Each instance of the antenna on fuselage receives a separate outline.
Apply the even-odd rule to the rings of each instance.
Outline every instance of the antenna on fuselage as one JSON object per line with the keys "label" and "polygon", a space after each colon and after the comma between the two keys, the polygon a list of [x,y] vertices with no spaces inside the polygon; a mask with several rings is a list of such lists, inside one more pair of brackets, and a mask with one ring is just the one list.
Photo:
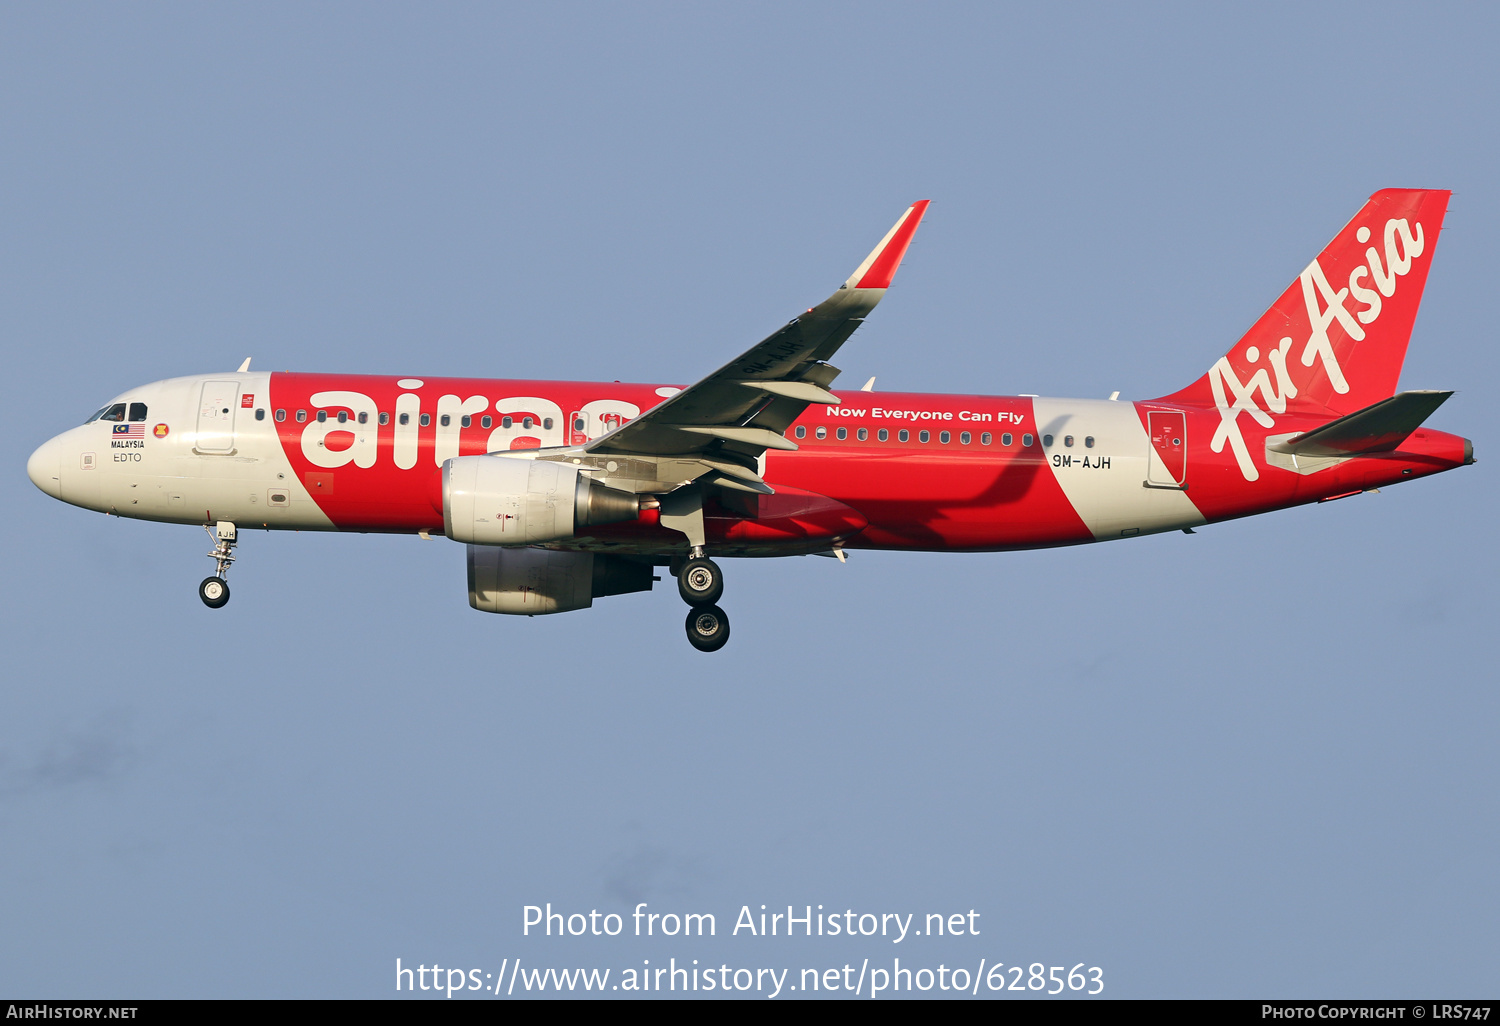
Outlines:
{"label": "antenna on fuselage", "polygon": [[249,371],[252,357],[247,357],[238,368],[237,373],[244,373]]}
{"label": "antenna on fuselage", "polygon": [[868,392],[872,392],[877,377],[873,376],[858,390]]}

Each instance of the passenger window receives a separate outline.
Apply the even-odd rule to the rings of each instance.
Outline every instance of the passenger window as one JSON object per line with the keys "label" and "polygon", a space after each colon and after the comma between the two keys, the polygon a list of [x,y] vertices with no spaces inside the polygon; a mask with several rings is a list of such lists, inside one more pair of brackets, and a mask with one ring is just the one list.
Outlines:
{"label": "passenger window", "polygon": [[1027,433],[1022,435],[1022,443],[1023,447],[1031,447],[1033,444],[1033,434]]}
{"label": "passenger window", "polygon": [[357,422],[360,424],[368,424],[368,412],[361,412],[357,414]]}
{"label": "passenger window", "polygon": [[285,409],[276,409],[274,417],[275,421],[279,423],[285,421],[286,412]]}
{"label": "passenger window", "polygon": [[1094,436],[1086,436],[1084,441],[1085,447],[1090,448],[1094,447],[1095,441]]}
{"label": "passenger window", "polygon": [[543,429],[548,431],[552,430],[553,424],[553,418],[544,418],[542,423]]}
{"label": "passenger window", "polygon": [[380,412],[378,416],[378,421],[379,425],[384,426],[389,424],[389,414],[386,412]]}
{"label": "passenger window", "polygon": [[1074,437],[1070,435],[1064,436],[1064,445],[1067,447],[1072,447],[1074,442]]}
{"label": "passenger window", "polygon": [[486,415],[481,418],[481,427],[485,429],[491,428],[493,423],[492,417]]}
{"label": "passenger window", "polygon": [[1013,434],[1006,432],[1008,433],[1002,433],[1001,440],[1002,445],[1008,447],[1013,444]]}
{"label": "passenger window", "polygon": [[523,418],[522,425],[524,429],[529,430],[533,427],[534,421],[532,417],[528,416]]}
{"label": "passenger window", "polygon": [[398,421],[399,425],[404,426],[408,425],[410,421],[410,414],[403,412],[398,415]]}
{"label": "passenger window", "polygon": [[940,432],[939,439],[940,443],[945,444],[949,444],[951,441],[951,433],[947,431]]}
{"label": "passenger window", "polygon": [[840,440],[847,440],[847,428],[839,427],[836,432],[837,438]]}
{"label": "passenger window", "polygon": [[795,438],[802,439],[806,437],[806,427],[800,425],[795,428]]}
{"label": "passenger window", "polygon": [[1042,437],[1042,442],[1044,447],[1052,447],[1054,439],[1051,434],[1047,434]]}
{"label": "passenger window", "polygon": [[255,419],[262,422],[265,418],[265,411],[262,407],[255,410]]}
{"label": "passenger window", "polygon": [[514,422],[512,417],[508,416],[502,416],[501,423],[502,428],[508,429],[512,427]]}
{"label": "passenger window", "polygon": [[447,427],[451,425],[451,416],[447,414],[442,414],[439,419],[440,426]]}
{"label": "passenger window", "polygon": [[919,431],[919,440],[921,443],[925,443],[929,442],[931,437],[930,432],[926,430]]}
{"label": "passenger window", "polygon": [[147,406],[143,403],[129,403],[129,422],[143,422],[147,420]]}
{"label": "passenger window", "polygon": [[419,417],[419,426],[426,427],[431,424],[431,415],[427,413],[422,413]]}
{"label": "passenger window", "polygon": [[823,426],[816,427],[815,434],[816,438],[821,440],[827,438],[827,429]]}
{"label": "passenger window", "polygon": [[877,433],[878,440],[884,442],[889,440],[889,430],[883,428],[878,430],[878,435]]}
{"label": "passenger window", "polygon": [[980,444],[987,446],[992,443],[992,433],[986,432],[981,434],[980,439]]}
{"label": "passenger window", "polygon": [[463,415],[461,418],[461,427],[467,428],[472,426],[472,419],[471,415]]}
{"label": "passenger window", "polygon": [[908,442],[910,438],[910,432],[906,429],[901,429],[898,433],[898,440],[901,442]]}
{"label": "passenger window", "polygon": [[300,409],[296,411],[295,417],[296,423],[304,423],[307,419],[307,412]]}
{"label": "passenger window", "polygon": [[326,422],[327,418],[327,412],[324,410],[319,410],[316,415],[316,420],[320,423]]}
{"label": "passenger window", "polygon": [[[349,419],[347,411],[340,411],[337,415],[337,420],[339,424],[347,423]],[[322,418],[320,415],[320,421]]]}
{"label": "passenger window", "polygon": [[967,432],[962,432],[960,435],[960,440],[961,444],[967,445],[971,443],[972,439],[971,433]]}
{"label": "passenger window", "polygon": [[863,441],[868,439],[868,433],[867,429],[861,428],[857,432],[857,436],[858,440]]}

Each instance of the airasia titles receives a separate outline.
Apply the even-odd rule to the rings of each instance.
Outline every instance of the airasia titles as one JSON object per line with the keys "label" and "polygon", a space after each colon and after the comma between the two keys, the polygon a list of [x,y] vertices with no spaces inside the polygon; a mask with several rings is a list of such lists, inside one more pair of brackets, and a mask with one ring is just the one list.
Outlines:
{"label": "airasia titles", "polygon": [[[1405,218],[1387,220],[1384,229],[1384,265],[1374,245],[1365,250],[1366,262],[1349,273],[1347,286],[1335,292],[1317,258],[1298,276],[1310,329],[1297,360],[1305,368],[1320,362],[1335,392],[1345,395],[1350,389],[1327,331],[1336,321],[1354,342],[1367,337],[1363,325],[1373,324],[1381,314],[1383,299],[1393,297],[1399,278],[1410,271],[1413,260],[1424,252],[1425,242],[1421,223],[1411,226]],[[1246,481],[1258,481],[1259,472],[1250,455],[1238,422],[1242,411],[1265,429],[1276,423],[1270,414],[1284,415],[1288,400],[1297,396],[1298,390],[1287,360],[1295,344],[1292,337],[1282,337],[1278,347],[1265,352],[1265,361],[1242,383],[1227,355],[1219,359],[1207,374],[1221,419],[1209,446],[1217,454],[1228,444]],[[1252,344],[1244,350],[1244,362],[1252,368],[1261,362],[1262,352]],[[1371,239],[1370,228],[1361,226],[1355,234],[1359,244]],[[1364,308],[1351,312],[1344,304],[1351,295]],[[1368,278],[1374,289],[1361,283]],[[1258,392],[1264,408],[1256,400]]]}
{"label": "airasia titles", "polygon": [[439,466],[460,454],[462,439],[485,431],[485,453],[577,444],[639,415],[639,406],[617,399],[593,400],[567,415],[555,401],[535,396],[512,396],[492,401],[484,395],[445,394],[438,398],[435,413],[424,413],[421,395],[410,391],[399,394],[389,424],[383,424],[375,400],[360,391],[330,390],[312,393],[309,404],[325,413],[329,410],[344,411],[348,416],[309,420],[300,437],[301,454],[314,466],[330,469],[351,465],[364,469],[375,466],[380,456],[379,431],[392,431],[391,454],[397,468],[407,470],[419,465],[421,435],[432,436],[432,465]]}

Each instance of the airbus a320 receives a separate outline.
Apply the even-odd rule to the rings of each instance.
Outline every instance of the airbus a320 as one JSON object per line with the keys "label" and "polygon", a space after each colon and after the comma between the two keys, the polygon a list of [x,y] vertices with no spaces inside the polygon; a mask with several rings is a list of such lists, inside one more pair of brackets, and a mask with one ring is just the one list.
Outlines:
{"label": "airbus a320", "polygon": [[249,371],[195,375],[133,387],[32,453],[27,474],[42,491],[67,503],[121,517],[202,526],[212,535],[215,570],[198,588],[204,604],[219,609],[230,599],[226,576],[244,528],[442,535],[467,547],[469,604],[489,613],[533,615],[580,611],[602,597],[648,591],[667,567],[689,608],[685,632],[695,649],[717,651],[730,637],[720,558],[823,554],[839,558],[856,549],[974,552],[1036,548],[1137,537],[1347,496],[1471,464],[1469,440],[1423,426],[1452,392],[1395,390],[1450,195],[1447,191],[1387,190],[1375,194],[1237,343],[1192,383],[1160,398],[1134,401],[834,390],[834,356],[885,295],[928,206],[914,203],[835,293],[692,386]]}

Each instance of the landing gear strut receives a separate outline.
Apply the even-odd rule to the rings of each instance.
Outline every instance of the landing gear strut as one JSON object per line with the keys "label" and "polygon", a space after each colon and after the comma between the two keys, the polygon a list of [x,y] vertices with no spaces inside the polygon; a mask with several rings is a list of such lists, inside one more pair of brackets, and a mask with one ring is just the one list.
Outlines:
{"label": "landing gear strut", "polygon": [[216,561],[216,574],[203,580],[199,587],[200,598],[209,608],[220,608],[228,602],[230,593],[225,577],[228,569],[235,559],[233,549],[238,541],[235,523],[220,520],[212,529],[205,524],[205,529],[215,541],[214,549],[207,555]]}

